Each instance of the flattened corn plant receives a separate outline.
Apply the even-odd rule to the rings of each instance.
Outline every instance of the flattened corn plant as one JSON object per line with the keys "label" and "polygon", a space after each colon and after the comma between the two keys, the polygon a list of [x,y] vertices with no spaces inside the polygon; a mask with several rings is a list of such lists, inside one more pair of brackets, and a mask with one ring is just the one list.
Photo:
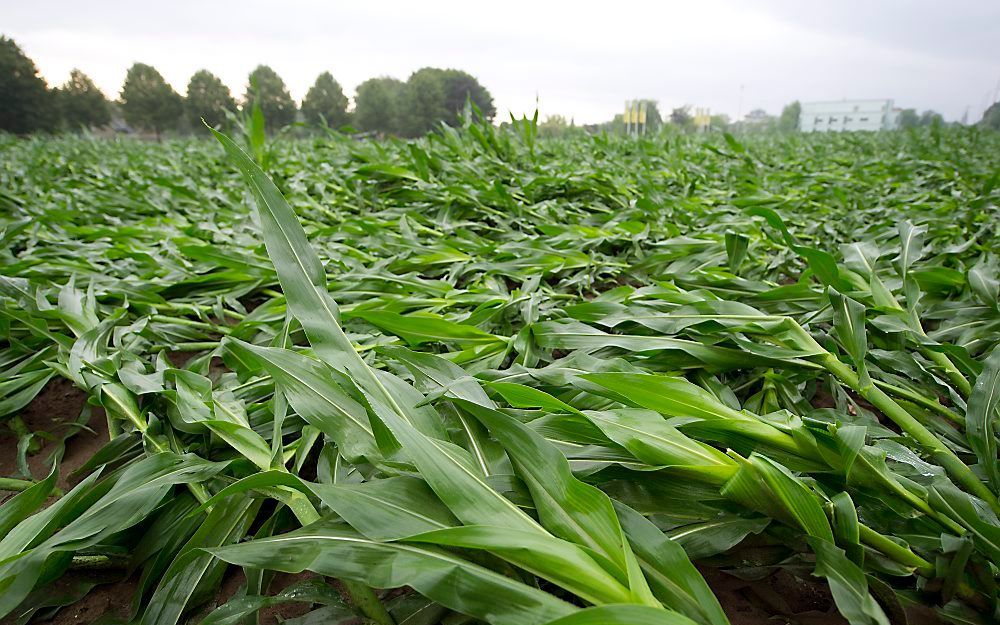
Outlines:
{"label": "flattened corn plant", "polygon": [[[1000,138],[969,128],[912,133],[778,138],[580,137],[536,141],[535,123],[523,119],[504,129],[472,122],[413,142],[373,142],[334,137],[269,145],[265,170],[227,136],[155,145],[87,139],[0,139],[1,275],[0,417],[17,436],[16,473],[0,481],[12,494],[0,508],[0,613],[18,623],[45,617],[91,590],[91,582],[52,592],[66,573],[87,566],[117,567],[138,581],[128,615],[138,624],[256,623],[258,610],[287,601],[313,609],[296,622],[515,625],[641,624],[727,625],[727,616],[691,560],[747,575],[783,568],[825,580],[841,615],[854,625],[905,624],[909,607],[923,604],[956,623],[997,623],[1000,539],[997,431],[1000,373],[997,243]],[[106,419],[107,441],[62,490],[56,488],[65,440],[52,447],[49,475],[33,475],[27,461],[45,432],[32,432],[19,415],[56,377],[69,380],[90,398],[77,427]],[[246,581],[235,596],[216,607],[218,586],[240,568]],[[268,590],[276,572],[318,574],[277,593]]]}

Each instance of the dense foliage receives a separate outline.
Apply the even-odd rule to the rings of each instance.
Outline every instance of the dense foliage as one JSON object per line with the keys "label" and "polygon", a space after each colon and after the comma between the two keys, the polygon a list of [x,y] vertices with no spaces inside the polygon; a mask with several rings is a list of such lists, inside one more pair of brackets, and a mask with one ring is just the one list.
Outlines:
{"label": "dense foliage", "polygon": [[126,122],[136,128],[153,132],[159,137],[164,131],[175,129],[180,122],[184,102],[182,97],[171,87],[154,67],[143,63],[134,63],[127,72],[120,96],[122,112]]}
{"label": "dense foliage", "polygon": [[202,121],[210,127],[220,127],[227,119],[227,114],[235,114],[237,110],[237,105],[229,89],[218,77],[207,70],[202,69],[194,73],[188,82],[184,106],[188,121],[192,128],[202,128]]}
{"label": "dense foliage", "polygon": [[307,93],[302,102],[302,112],[306,122],[313,124],[324,124],[332,128],[336,128],[347,123],[348,119],[347,109],[348,101],[341,86],[329,72],[323,72],[317,78],[314,84]]}
{"label": "dense foliage", "polygon": [[[364,131],[414,137],[430,132],[443,123],[454,126],[461,123],[467,101],[477,108],[489,120],[496,112],[491,94],[475,77],[461,70],[426,67],[414,72],[406,83],[392,78],[372,78],[358,86],[354,114],[359,128]],[[39,131],[76,130],[106,127],[112,120],[112,105],[86,74],[74,68],[67,83],[50,91],[31,60],[12,39],[0,36],[0,130],[20,135]],[[237,112],[237,104],[226,85],[210,71],[202,69],[190,76],[185,97],[176,92],[153,66],[136,62],[128,71],[120,93],[121,114],[133,130],[153,132],[158,138],[166,131],[204,132],[203,121],[212,128],[220,127]],[[299,110],[282,78],[270,66],[260,65],[250,72],[241,105],[248,116],[256,103],[267,120],[269,130],[278,131],[296,122]],[[339,128],[351,122],[345,91],[330,72],[322,72],[302,100],[302,120],[306,126]]]}
{"label": "dense foliage", "polygon": [[43,78],[39,75],[34,62],[24,54],[16,42],[5,36],[0,36],[0,131],[21,134],[54,129],[57,120],[53,99]]}
{"label": "dense foliage", "polygon": [[[105,143],[80,139],[0,139],[3,368],[0,419],[15,417],[55,376],[73,381],[105,415],[80,414],[80,423],[106,418],[109,439],[65,493],[54,493],[59,456],[50,475],[17,475],[2,485],[22,491],[0,507],[0,613],[24,619],[53,604],[51,585],[85,558],[120,562],[139,578],[132,612],[144,623],[233,623],[281,600],[310,603],[314,622],[442,623],[726,625],[726,616],[691,560],[750,576],[776,568],[826,579],[841,614],[853,624],[902,623],[906,608],[921,603],[960,623],[996,623],[1000,537],[996,419],[1000,385],[997,255],[1000,137],[989,132],[935,127],[907,133],[735,138],[575,136],[538,141],[536,124],[522,120],[504,130],[467,123],[413,142],[329,139],[271,144],[265,172],[232,142]],[[340,593],[315,578],[273,597],[267,589],[273,571],[310,571],[343,581]],[[246,572],[243,592],[208,614],[195,610],[236,566]],[[28,454],[33,433],[25,432],[18,453]]]}
{"label": "dense foliage", "polygon": [[404,94],[405,82],[391,77],[376,77],[362,82],[356,89],[354,117],[353,122],[362,131],[386,134],[402,134],[405,108]]}
{"label": "dense foliage", "polygon": [[297,109],[282,78],[271,68],[265,65],[259,65],[249,74],[247,87],[243,99],[246,104],[245,108],[250,109],[254,106],[259,106],[265,117],[274,128],[282,128],[294,122]]}
{"label": "dense foliage", "polygon": [[777,129],[782,132],[788,133],[797,131],[799,129],[801,113],[801,102],[794,101],[783,108],[777,123]]}
{"label": "dense foliage", "polygon": [[73,69],[70,74],[70,78],[59,88],[55,92],[59,113],[64,124],[71,130],[78,130],[83,128],[100,127],[107,125],[111,120],[111,108],[110,103],[105,96],[87,75],[78,69]]}
{"label": "dense foliage", "polygon": [[1000,130],[1000,102],[995,102],[989,107],[984,112],[983,116],[979,123],[985,128],[996,130]]}

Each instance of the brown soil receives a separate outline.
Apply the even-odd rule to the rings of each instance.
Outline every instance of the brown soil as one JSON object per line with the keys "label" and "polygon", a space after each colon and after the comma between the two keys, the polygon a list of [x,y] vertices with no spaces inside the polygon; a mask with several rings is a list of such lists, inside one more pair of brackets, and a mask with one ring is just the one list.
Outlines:
{"label": "brown soil", "polygon": [[[62,439],[69,435],[61,464],[57,487],[65,491],[73,485],[67,477],[93,456],[109,439],[105,414],[102,408],[92,406],[89,420],[83,428],[75,422],[86,404],[86,394],[66,379],[54,378],[32,402],[20,412],[20,416],[30,431],[48,433],[52,437],[35,437],[41,444],[41,450],[28,456],[28,465],[34,480],[42,479],[49,473],[51,466],[51,455],[58,447]],[[17,460],[17,438],[7,426],[0,426],[0,475],[25,479],[24,475],[18,475]]]}
{"label": "brown soil", "polygon": [[[197,623],[215,608],[224,604],[234,596],[246,582],[242,569],[235,567],[230,567],[225,576],[219,590],[214,599],[187,617],[185,621],[191,623]],[[313,609],[311,604],[304,602],[288,602],[283,604],[262,609],[259,613],[259,625],[277,625],[285,620],[303,615]],[[267,594],[273,595],[298,582],[318,577],[316,573],[308,572],[296,574],[277,573],[271,582]],[[76,622],[62,621],[58,616],[51,622],[55,625],[76,625]]]}
{"label": "brown soil", "polygon": [[720,570],[703,568],[702,573],[718,598],[732,625],[775,625],[785,623],[803,625],[846,625],[847,621],[837,613],[827,586],[820,580],[802,580],[781,569],[761,580],[747,581],[728,574]]}
{"label": "brown soil", "polygon": [[[57,487],[65,492],[74,486],[68,476],[88,461],[109,439],[105,414],[102,409],[94,407],[85,428],[75,424],[86,403],[86,394],[67,380],[55,377],[19,415],[32,432],[47,432],[52,437],[36,437],[42,448],[27,457],[32,479],[40,479],[47,475],[51,466],[51,457],[62,439],[72,433],[66,441]],[[50,586],[53,596],[67,595],[80,583],[98,583],[81,600],[59,610],[49,622],[55,625],[89,625],[98,621],[109,624],[128,621],[131,600],[137,585],[138,573],[125,580],[115,571],[69,571]],[[5,425],[0,425],[0,475],[22,478],[17,469],[17,437]],[[312,608],[308,603],[290,602],[282,605],[263,609],[260,613],[260,625],[273,625],[308,612]],[[242,569],[231,567],[213,603],[220,606],[234,595],[245,582]],[[312,572],[295,575],[278,573],[271,584],[270,593],[276,593],[295,582],[314,577]],[[12,493],[0,493],[0,501],[10,497]],[[14,621],[0,618],[0,625],[7,625]],[[186,361],[191,354],[184,354],[176,359]]]}
{"label": "brown soil", "polygon": [[[138,575],[128,578],[101,584],[93,588],[80,600],[59,610],[50,622],[56,625],[87,625],[100,621],[107,624],[124,623],[128,621],[131,598],[136,589]],[[70,571],[51,585],[54,594],[66,592],[76,583],[91,581],[105,581],[99,577],[95,578],[95,573],[77,572]],[[38,618],[28,622],[39,622]]]}
{"label": "brown soil", "polygon": [[817,386],[816,392],[811,400],[811,404],[815,409],[832,408],[836,408],[836,402],[825,385]]}
{"label": "brown soil", "polygon": [[[847,621],[836,612],[827,587],[821,580],[799,579],[781,570],[761,580],[751,581],[743,580],[716,569],[701,570],[719,600],[732,625],[846,625]],[[100,621],[105,624],[122,623],[127,620],[131,597],[135,589],[137,576],[128,579],[102,584],[92,589],[84,599],[62,609],[48,622],[54,625],[88,625]],[[221,605],[234,596],[245,581],[241,570],[233,567],[226,576],[215,600],[198,611],[190,622],[196,622],[215,607]],[[300,616],[313,609],[308,603],[290,602],[282,605],[263,609],[260,613],[260,625],[278,625],[284,620]],[[294,583],[316,576],[312,572],[298,574],[277,573],[268,592],[274,594]],[[918,607],[906,612],[910,625],[941,625],[940,619],[930,610]],[[56,593],[85,578],[85,574],[71,572],[58,581],[53,589]],[[0,625],[7,625],[8,621],[2,620]]]}
{"label": "brown soil", "polygon": [[[847,621],[836,612],[825,584],[818,580],[800,580],[781,570],[760,581],[745,581],[715,569],[702,569],[703,573],[733,625],[846,625]],[[129,579],[97,586],[82,600],[59,611],[50,622],[54,625],[89,625],[99,620],[112,622],[127,619],[131,597],[135,587],[134,577]],[[245,582],[241,569],[232,567],[227,575],[214,601],[200,610],[190,622],[196,622],[214,607],[223,604],[235,594]],[[285,604],[260,610],[260,625],[277,625],[284,620],[302,615],[311,610],[311,606],[305,603],[290,602]],[[268,593],[273,594],[296,582],[314,577],[311,572],[294,575],[279,573],[272,583]],[[921,620],[914,622],[929,623],[935,622]]]}
{"label": "brown soil", "polygon": [[[298,617],[310,611],[313,607],[307,602],[288,602],[283,604],[262,609],[259,614],[259,625],[276,625],[287,619]],[[245,579],[242,569],[235,567],[230,567],[226,575],[213,603],[219,607],[235,595],[240,588],[245,584]],[[276,594],[294,583],[318,577],[314,572],[304,572],[299,574],[277,573],[268,588],[268,594]]]}

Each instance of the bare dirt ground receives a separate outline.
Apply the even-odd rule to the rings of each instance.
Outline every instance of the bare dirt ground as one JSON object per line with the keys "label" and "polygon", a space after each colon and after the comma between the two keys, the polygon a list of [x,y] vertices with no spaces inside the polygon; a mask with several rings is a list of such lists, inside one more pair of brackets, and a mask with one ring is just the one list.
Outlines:
{"label": "bare dirt ground", "polygon": [[[784,571],[779,571],[761,580],[745,581],[716,568],[700,567],[701,571],[718,598],[733,625],[846,625],[847,621],[837,613],[826,583],[815,579],[799,579]],[[50,433],[51,437],[39,438],[41,449],[29,457],[28,464],[35,480],[47,476],[51,463],[50,457],[67,434],[73,433],[66,441],[58,485],[63,491],[72,488],[74,480],[68,478],[108,441],[106,418],[101,409],[94,408],[85,428],[76,423],[86,401],[86,395],[64,379],[54,379],[20,415],[30,430]],[[106,571],[71,571],[51,586],[53,594],[69,594],[77,584],[97,583],[84,598],[63,608],[48,622],[54,625],[113,625],[129,621],[130,602],[136,587],[138,574],[124,579],[124,572]],[[0,426],[0,476],[17,475],[17,439],[6,426]],[[273,625],[305,613],[311,608],[305,603],[290,603],[260,611],[260,625]],[[236,567],[229,571],[212,604],[220,605],[234,595],[244,583],[243,572]],[[311,572],[298,575],[278,574],[269,588],[272,594],[297,581],[311,577]],[[908,613],[909,625],[933,625],[940,622],[931,612]],[[11,621],[5,618],[0,625],[8,625]],[[200,611],[211,610],[211,604]]]}
{"label": "bare dirt ground", "polygon": [[847,621],[836,612],[827,585],[818,580],[801,580],[783,571],[779,571],[761,580],[745,581],[717,569],[701,568],[702,573],[718,598],[732,625],[754,625],[792,623],[803,625],[846,625]]}
{"label": "bare dirt ground", "polygon": [[[42,445],[38,452],[28,456],[28,465],[34,479],[42,479],[49,473],[51,466],[51,457],[63,438],[72,434],[67,440],[57,487],[65,491],[73,485],[69,475],[92,457],[108,440],[106,416],[101,408],[92,408],[90,417],[85,425],[78,424],[77,420],[86,404],[86,395],[67,380],[55,377],[32,402],[19,415],[31,431],[50,434],[34,438]],[[0,426],[0,476],[23,477],[17,475],[17,438],[7,426]]]}

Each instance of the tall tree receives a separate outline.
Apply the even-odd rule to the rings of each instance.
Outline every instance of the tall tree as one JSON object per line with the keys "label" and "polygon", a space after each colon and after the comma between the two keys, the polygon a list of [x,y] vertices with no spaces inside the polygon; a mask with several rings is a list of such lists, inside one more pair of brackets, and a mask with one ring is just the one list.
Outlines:
{"label": "tall tree", "polygon": [[575,129],[572,120],[567,120],[564,116],[556,114],[548,116],[544,121],[538,124],[538,130],[539,136],[548,137],[558,137],[567,135]]}
{"label": "tall tree", "polygon": [[402,122],[400,114],[405,86],[403,82],[390,77],[380,77],[367,80],[356,87],[354,122],[358,128],[365,131],[392,134],[402,133]]}
{"label": "tall tree", "polygon": [[461,70],[426,67],[413,73],[406,83],[403,125],[404,131],[411,136],[417,136],[432,130],[442,122],[456,126],[461,120],[461,116],[467,100],[475,104],[487,119],[492,119],[496,111],[491,94],[473,76]]}
{"label": "tall tree", "polygon": [[163,131],[177,128],[183,109],[183,99],[164,79],[154,67],[141,63],[136,63],[128,70],[121,92],[122,111],[126,122],[133,126],[154,131],[158,139]]}
{"label": "tall tree", "polygon": [[1000,130],[1000,102],[996,102],[986,109],[980,122],[979,122],[981,126],[995,130]]}
{"label": "tall tree", "polygon": [[920,126],[928,126],[943,123],[943,119],[942,115],[932,110],[925,110],[920,117]]}
{"label": "tall tree", "polygon": [[407,81],[404,93],[405,102],[402,109],[402,132],[409,136],[420,136],[432,130],[441,122],[452,116],[447,106],[444,71],[438,68],[426,67],[413,73]]}
{"label": "tall tree", "polygon": [[711,115],[709,125],[710,129],[723,131],[727,130],[730,124],[730,119],[728,115],[724,114],[718,114],[714,115]]}
{"label": "tall tree", "polygon": [[236,112],[236,104],[229,89],[218,77],[207,70],[203,69],[193,74],[188,83],[185,104],[185,112],[192,128],[197,129],[202,128],[201,118],[211,127],[218,127],[226,121],[226,111]]}
{"label": "tall tree", "polygon": [[680,129],[684,131],[690,130],[693,126],[694,121],[690,111],[690,106],[683,106],[672,109],[670,116],[670,121]]}
{"label": "tall tree", "polygon": [[903,129],[915,128],[920,125],[920,116],[917,114],[916,110],[911,108],[912,109],[904,109],[899,113],[898,120],[899,127]]}
{"label": "tall tree", "polygon": [[254,102],[258,103],[269,127],[275,129],[279,129],[294,122],[296,115],[296,106],[290,95],[284,82],[278,74],[271,68],[265,65],[260,65],[250,73],[248,83],[244,97],[244,101],[247,108],[252,107]]}
{"label": "tall tree", "polygon": [[334,128],[347,124],[348,118],[346,109],[348,101],[341,86],[329,72],[323,72],[317,78],[314,84],[309,90],[302,102],[301,110],[307,123],[322,124],[324,119],[327,125]]}
{"label": "tall tree", "polygon": [[57,118],[56,103],[52,93],[48,91],[46,83],[40,76],[32,60],[24,54],[18,45],[10,38],[0,36],[0,130],[20,134],[41,130],[48,130],[54,128]]}
{"label": "tall tree", "polygon": [[492,120],[496,113],[496,109],[490,92],[471,75],[461,70],[451,69],[445,69],[442,76],[444,83],[445,108],[454,114],[454,120],[448,119],[444,120],[451,124],[458,122],[467,100],[476,105],[485,119]]}
{"label": "tall tree", "polygon": [[800,102],[796,100],[784,107],[778,121],[778,127],[779,131],[786,133],[794,132],[798,130],[801,116],[801,106]]}
{"label": "tall tree", "polygon": [[75,129],[105,126],[111,121],[111,109],[109,101],[104,94],[93,82],[88,76],[78,69],[72,69],[69,80],[56,90],[57,99],[62,120],[68,128]]}

